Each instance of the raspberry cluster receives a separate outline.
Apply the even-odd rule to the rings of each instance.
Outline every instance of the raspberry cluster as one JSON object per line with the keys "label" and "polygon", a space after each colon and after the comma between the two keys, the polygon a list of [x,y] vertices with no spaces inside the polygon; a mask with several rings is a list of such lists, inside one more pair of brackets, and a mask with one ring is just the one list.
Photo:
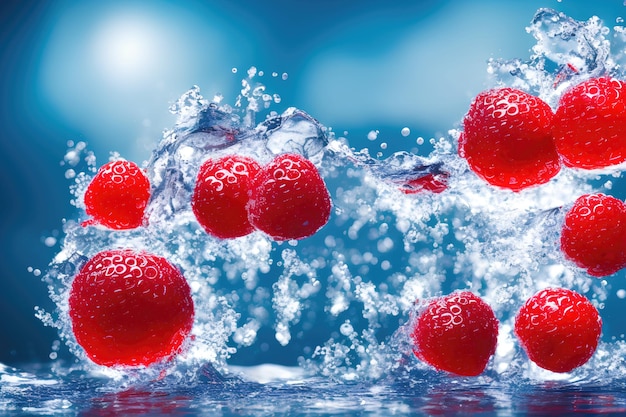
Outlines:
{"label": "raspberry cluster", "polygon": [[[448,295],[434,298],[424,303],[411,324],[411,336],[414,354],[421,360],[439,370],[462,376],[477,376],[483,372],[496,349],[499,323],[491,307],[478,296],[468,291],[458,291]],[[596,308],[582,295],[572,290],[561,288],[547,288],[529,298],[516,314],[514,330],[522,347],[532,361],[542,368],[555,372],[569,372],[587,362],[596,350],[601,333],[602,321]]]}
{"label": "raspberry cluster", "polygon": [[[489,90],[481,93],[473,100],[463,122],[464,129],[459,138],[459,155],[466,159],[471,170],[491,185],[516,191],[546,183],[560,171],[562,165],[571,168],[589,170],[609,167],[626,161],[626,82],[614,78],[601,77],[588,79],[570,88],[561,96],[555,113],[542,99],[520,90],[508,87]],[[613,197],[597,194],[581,196],[567,213],[561,236],[560,247],[566,258],[596,277],[611,275],[626,266],[626,220],[624,203]]]}
{"label": "raspberry cluster", "polygon": [[[587,170],[605,168],[626,162],[626,85],[623,81],[608,77],[588,79],[566,91],[560,98],[556,113],[540,98],[517,89],[508,87],[492,89],[481,93],[473,100],[463,122],[463,130],[459,136],[458,152],[474,173],[491,185],[516,192],[546,183],[560,172],[562,166]],[[481,374],[497,348],[498,322],[491,308],[475,294],[465,291],[433,299],[423,305],[413,323],[411,335],[415,356],[438,369],[464,376],[473,376]],[[596,308],[582,295],[565,288],[547,288],[530,297],[517,313],[514,330],[529,359],[541,367],[556,372],[568,372],[587,362],[595,352],[601,332],[602,321]],[[626,204],[616,198],[602,194],[587,194],[578,198],[565,215],[560,238],[560,248],[565,257],[592,276],[601,277],[613,274],[626,266]]]}
{"label": "raspberry cluster", "polygon": [[471,170],[491,185],[517,191],[545,183],[558,174],[562,166],[587,170],[609,167],[626,161],[626,86],[624,81],[607,77],[588,79],[566,91],[560,98],[556,113],[540,98],[518,89],[508,87],[492,89],[481,93],[473,100],[463,122],[463,131],[459,137],[458,154],[466,159]]}
{"label": "raspberry cluster", "polygon": [[[163,257],[129,249],[114,249],[100,252],[86,262],[72,282],[69,297],[69,313],[73,332],[78,343],[93,362],[107,366],[144,366],[170,359],[181,350],[189,336],[194,318],[194,306],[189,285],[180,271]],[[235,155],[205,161],[198,173],[191,205],[198,222],[207,233],[221,239],[237,238],[259,229],[275,240],[303,239],[312,235],[327,223],[331,209],[331,199],[325,184],[314,164],[299,154],[282,154],[263,167],[251,158]],[[150,201],[150,181],[136,163],[119,160],[103,165],[89,184],[84,197],[86,212],[91,217],[83,226],[98,225],[115,230],[127,230],[146,225],[145,211]]]}
{"label": "raspberry cluster", "polygon": [[215,160],[209,159],[201,166],[192,198],[192,209],[198,221],[207,233],[222,239],[244,236],[258,229],[278,241],[302,239],[311,236],[327,223],[330,215],[331,201],[326,185],[312,162],[297,154],[284,154],[278,156],[263,168],[252,158],[237,155],[231,155]]}
{"label": "raspberry cluster", "polygon": [[[491,185],[516,191],[547,183],[564,167],[589,170],[612,166],[626,161],[626,98],[623,81],[607,77],[589,79],[564,92],[555,113],[543,100],[520,90],[507,87],[484,91],[473,100],[463,122],[458,152],[476,174]],[[164,258],[126,248],[102,251],[88,261],[73,280],[69,295],[70,319],[76,340],[93,362],[108,366],[145,366],[171,358],[185,347],[195,318],[190,288],[182,273]],[[264,166],[249,156],[231,155],[206,160],[198,170],[190,205],[198,223],[207,234],[219,239],[235,239],[259,230],[276,241],[299,240],[313,235],[328,222],[332,204],[326,184],[314,164],[300,154],[280,154]],[[465,377],[482,374],[497,347],[499,323],[491,307],[471,291],[459,291],[422,302],[409,328],[415,356],[438,369]],[[568,372],[587,362],[596,350],[603,323],[596,308],[582,295],[565,288],[547,288],[530,297],[516,314],[514,331],[529,359],[541,367],[556,372]],[[626,203],[601,193],[581,196],[566,213],[561,232],[560,245],[563,256],[595,277],[610,275],[626,266]],[[150,182],[142,170],[130,161],[114,161],[102,166],[89,185],[84,196],[86,212],[91,218],[83,226],[98,225],[115,230],[127,230],[147,225],[145,211],[150,202]],[[436,194],[446,190],[447,172],[436,178],[432,173],[399,187],[407,195],[427,190]]]}

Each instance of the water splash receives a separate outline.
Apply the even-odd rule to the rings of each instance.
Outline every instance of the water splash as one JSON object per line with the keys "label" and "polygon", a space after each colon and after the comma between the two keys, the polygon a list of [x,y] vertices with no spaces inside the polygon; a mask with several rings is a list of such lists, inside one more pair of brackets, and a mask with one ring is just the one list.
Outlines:
{"label": "water splash", "polygon": [[[553,9],[543,8],[538,10],[526,30],[537,40],[532,49],[532,54],[528,60],[518,59],[511,60],[491,59],[487,71],[493,75],[495,83],[519,88],[539,96],[554,108],[564,90],[586,78],[606,75],[621,76],[620,66],[611,53],[611,42],[608,38],[610,31],[597,16],[592,17],[586,21],[578,21]],[[615,29],[616,35],[622,31]],[[617,37],[614,43],[620,43]]]}
{"label": "water splash", "polygon": [[[600,307],[611,289],[607,281],[592,279],[566,262],[555,245],[566,207],[583,194],[621,173],[622,166],[593,174],[565,169],[547,184],[516,193],[490,187],[470,172],[465,161],[456,154],[459,131],[453,130],[433,143],[433,152],[426,157],[402,151],[383,159],[371,157],[367,149],[354,150],[348,142],[302,110],[291,107],[279,114],[268,109],[281,100],[254,80],[259,71],[251,67],[233,106],[223,103],[222,96],[207,101],[196,86],[187,91],[170,109],[179,117],[144,165],[153,188],[146,227],[123,232],[80,226],[80,219],[66,221],[62,248],[44,277],[57,308],[56,312],[37,311],[44,323],[54,326],[80,361],[80,368],[126,380],[150,380],[164,373],[195,381],[199,370],[211,363],[217,375],[228,375],[238,352],[298,346],[299,352],[286,359],[309,375],[322,375],[338,381],[363,381],[405,376],[419,380],[429,369],[412,356],[406,329],[417,300],[465,288],[480,294],[493,307],[501,323],[498,349],[485,377],[489,381],[556,379],[528,363],[511,333],[513,316],[527,296],[548,285],[562,285],[587,294]],[[68,290],[74,275],[87,259],[103,249],[129,247],[162,255],[181,268],[192,289],[196,312],[191,341],[171,365],[132,371],[103,370],[91,365],[74,339],[68,320]],[[198,166],[208,158],[234,153],[253,157],[263,164],[281,152],[298,152],[317,164],[330,190],[335,208],[329,225],[307,240],[276,243],[259,232],[233,240],[219,240],[206,235],[191,213],[190,202]],[[538,40],[530,60],[490,61],[488,69],[494,85],[505,84],[533,92],[554,106],[564,88],[584,78],[607,73],[620,76],[619,56],[612,58],[608,30],[596,17],[581,23],[553,10],[539,9],[527,31]],[[608,375],[625,376],[610,358],[625,356],[623,342],[606,342],[601,347],[590,364],[562,377],[569,381],[592,381]],[[72,144],[64,159],[74,172],[72,189],[74,205],[82,209],[82,196],[95,168],[94,157],[83,144]],[[263,337],[270,330],[274,340]]]}

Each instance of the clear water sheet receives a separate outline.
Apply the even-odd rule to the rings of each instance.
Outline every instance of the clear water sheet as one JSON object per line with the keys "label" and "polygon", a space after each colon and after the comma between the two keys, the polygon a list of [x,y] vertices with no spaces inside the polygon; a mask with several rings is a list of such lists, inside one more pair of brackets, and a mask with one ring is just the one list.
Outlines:
{"label": "clear water sheet", "polygon": [[[623,392],[626,345],[621,339],[605,337],[590,362],[568,374],[554,374],[530,364],[512,333],[513,316],[529,295],[546,286],[564,286],[586,294],[601,311],[610,295],[622,289],[618,280],[592,278],[563,259],[556,244],[565,211],[579,195],[596,190],[610,194],[624,167],[588,172],[564,169],[547,184],[516,193],[494,188],[477,178],[457,154],[458,130],[451,129],[445,137],[430,139],[432,152],[424,156],[405,151],[383,158],[351,147],[349,141],[304,111],[292,107],[277,114],[278,93],[268,92],[256,68],[249,69],[240,93],[229,105],[220,95],[207,100],[197,87],[186,92],[170,109],[179,118],[143,165],[153,186],[147,226],[126,232],[81,226],[82,218],[65,221],[62,248],[43,278],[58,309],[36,312],[45,325],[57,327],[61,340],[77,359],[71,363],[59,361],[22,370],[0,366],[0,408],[6,414],[112,415],[121,411],[154,415],[308,415],[346,413],[377,415],[420,413],[503,415],[570,411],[622,413],[626,408]],[[165,257],[181,268],[191,287],[197,313],[190,340],[173,362],[145,369],[107,369],[92,364],[75,341],[68,321],[68,293],[72,279],[85,261],[101,250],[123,247],[145,250]],[[275,242],[259,232],[232,241],[208,237],[192,216],[190,200],[198,167],[205,159],[234,153],[250,156],[263,163],[284,152],[298,152],[316,163],[330,190],[334,206],[329,224],[312,237],[299,241]],[[581,23],[553,10],[539,9],[527,30],[537,41],[530,57],[507,61],[492,59],[486,68],[493,86],[514,86],[540,96],[554,108],[562,91],[585,77],[609,74],[623,79],[624,28],[608,28],[595,17]],[[500,322],[499,346],[485,373],[477,378],[458,378],[435,371],[413,357],[408,333],[417,300],[465,288],[480,294],[494,309]],[[83,208],[82,196],[99,163],[83,142],[70,145],[65,160],[76,207]],[[448,182],[444,192],[417,191],[411,186],[427,175]],[[263,354],[274,346],[283,349],[291,366],[263,364]],[[247,366],[236,366],[245,353]]]}

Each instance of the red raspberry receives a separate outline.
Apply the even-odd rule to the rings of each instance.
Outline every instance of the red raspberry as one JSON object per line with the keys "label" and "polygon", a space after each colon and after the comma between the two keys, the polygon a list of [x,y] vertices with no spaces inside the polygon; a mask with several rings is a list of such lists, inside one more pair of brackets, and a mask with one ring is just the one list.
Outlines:
{"label": "red raspberry", "polygon": [[331,201],[329,193],[324,182],[314,164],[299,154],[284,154],[277,157],[271,162],[260,170],[255,180],[248,208],[250,222],[257,228],[277,240],[303,239],[312,235],[325,225],[330,217]]}
{"label": "red raspberry", "polygon": [[190,293],[190,288],[180,271],[163,258],[152,254],[135,252],[131,250],[110,250],[98,253],[85,264],[72,282],[69,298],[69,313],[74,334],[78,343],[93,362],[107,366],[130,366],[147,365],[168,358],[177,353],[190,332],[194,317],[194,305]]}
{"label": "red raspberry", "polygon": [[400,190],[405,194],[416,194],[424,191],[428,191],[434,193],[441,193],[447,189],[447,181],[449,174],[443,171],[442,173],[436,174],[429,173],[420,177],[412,179],[400,185]]}
{"label": "red raspberry", "polygon": [[483,372],[491,356],[495,353],[498,331],[498,322],[491,307],[479,297],[468,291],[464,291],[433,299],[419,315],[416,319],[411,336],[414,343],[414,352],[417,357],[437,369],[464,376],[477,376]]}
{"label": "red raspberry", "polygon": [[473,101],[463,121],[464,130],[459,139],[459,155],[467,160],[470,168],[481,178],[492,185],[518,191],[531,186],[546,183],[560,171],[560,162],[551,135],[553,113],[549,106],[539,98],[517,89],[509,88],[499,88],[480,93]]}
{"label": "red raspberry", "polygon": [[626,161],[626,85],[623,81],[607,77],[589,79],[575,86],[564,93],[560,100],[555,115],[553,125],[553,135],[555,144],[564,164],[570,167],[589,169],[603,168]]}
{"label": "red raspberry", "polygon": [[224,157],[217,160],[207,160],[200,168],[191,202],[193,211],[198,221],[207,233],[222,239],[234,238],[246,235],[254,231],[254,228],[249,221],[246,206],[249,200],[250,186],[261,167],[257,162],[247,157],[234,155]]}
{"label": "red raspberry", "polygon": [[560,240],[561,250],[567,258],[572,261],[578,266],[587,270],[590,275],[600,277],[613,274],[626,266],[626,205],[621,200],[602,194],[587,194],[578,198],[565,217]]}
{"label": "red raspberry", "polygon": [[120,160],[107,163],[101,167],[90,183],[85,193],[84,200],[87,215],[93,218],[82,225],[88,225],[92,223],[97,223],[109,228],[119,230],[135,228],[141,226],[144,220],[144,212],[150,197],[150,182],[141,169],[133,162]]}
{"label": "red raspberry", "polygon": [[582,295],[572,290],[560,288],[549,288],[539,292],[526,301],[516,316],[514,330],[529,358],[540,367],[555,372],[568,372],[586,363],[591,357],[595,351],[601,334],[602,321],[596,308]]}

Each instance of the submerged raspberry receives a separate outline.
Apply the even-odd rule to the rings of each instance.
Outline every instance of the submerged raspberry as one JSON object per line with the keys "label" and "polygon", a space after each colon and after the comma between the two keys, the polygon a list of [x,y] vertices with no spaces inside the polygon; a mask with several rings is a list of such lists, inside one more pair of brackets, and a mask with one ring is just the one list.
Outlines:
{"label": "submerged raspberry", "polygon": [[101,167],[87,188],[84,198],[86,213],[93,218],[93,222],[112,229],[122,230],[135,228],[141,226],[144,220],[144,212],[150,198],[150,182],[141,169],[134,162],[121,160],[107,163]]}
{"label": "submerged raspberry", "polygon": [[595,352],[601,333],[602,321],[596,308],[582,295],[572,290],[561,288],[549,288],[539,292],[526,301],[518,313],[515,320],[515,333],[519,339],[530,360],[545,369],[555,372],[569,372],[587,362]]}
{"label": "submerged raspberry", "polygon": [[260,170],[254,182],[248,207],[250,222],[257,228],[277,240],[288,240],[301,239],[311,236],[327,223],[330,216],[331,206],[331,200],[327,187],[314,164],[299,154],[284,154],[277,157],[271,162]]}
{"label": "submerged raspberry", "polygon": [[464,130],[459,139],[459,155],[467,160],[470,168],[481,178],[492,185],[517,191],[536,185],[546,183],[560,171],[559,157],[552,139],[552,111],[548,105],[540,99],[523,91],[507,87],[482,92],[473,101],[463,121]]}
{"label": "submerged raspberry", "polygon": [[190,332],[194,317],[194,306],[189,286],[180,271],[164,258],[150,254],[128,250],[109,250],[98,253],[85,264],[72,282],[69,299],[69,313],[74,334],[78,343],[93,362],[107,366],[145,366],[168,358],[177,353]]}
{"label": "submerged raspberry", "polygon": [[491,307],[480,298],[472,293],[467,291],[453,293],[444,297],[436,298],[429,302],[424,311],[420,313],[415,322],[411,336],[414,343],[414,353],[419,358],[437,369],[464,376],[476,376],[483,372],[491,356],[495,353],[498,331],[498,322]]}
{"label": "submerged raspberry", "polygon": [[626,161],[626,82],[607,77],[589,79],[575,86],[564,93],[560,100],[555,114],[553,132],[555,144],[564,164],[571,167],[586,169],[603,168]]}
{"label": "submerged raspberry", "polygon": [[255,230],[248,218],[248,212],[246,207],[249,201],[250,187],[260,168],[259,164],[251,158],[235,155],[231,155],[216,160],[208,159],[200,168],[191,202],[194,215],[206,232],[221,239],[234,238],[246,235]]}
{"label": "submerged raspberry", "polygon": [[568,212],[565,217],[560,240],[561,249],[566,258],[570,260],[593,276],[600,277],[613,274],[626,266],[626,205],[621,200],[602,194],[587,194],[578,198]]}

